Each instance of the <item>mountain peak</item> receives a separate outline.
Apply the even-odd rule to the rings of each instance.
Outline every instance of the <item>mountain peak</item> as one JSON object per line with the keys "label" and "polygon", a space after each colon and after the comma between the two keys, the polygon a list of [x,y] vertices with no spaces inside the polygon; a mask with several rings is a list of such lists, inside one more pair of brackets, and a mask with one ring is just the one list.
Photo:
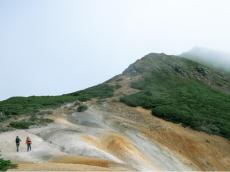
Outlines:
{"label": "mountain peak", "polygon": [[189,59],[178,56],[171,55],[167,55],[163,53],[150,53],[129,66],[122,74],[131,77],[139,76],[143,78],[143,77],[157,75],[161,76],[162,78],[167,77],[176,78],[184,80],[198,80],[202,82],[207,84],[212,87],[229,94],[230,92],[230,84],[223,84],[227,80],[229,80],[229,75],[217,70],[197,62]]}
{"label": "mountain peak", "polygon": [[151,72],[155,71],[168,70],[175,67],[176,66],[185,66],[186,62],[187,61],[191,61],[177,56],[172,55],[168,55],[163,53],[150,53],[138,60],[134,63],[129,66],[123,73],[123,74],[128,75],[140,75]]}

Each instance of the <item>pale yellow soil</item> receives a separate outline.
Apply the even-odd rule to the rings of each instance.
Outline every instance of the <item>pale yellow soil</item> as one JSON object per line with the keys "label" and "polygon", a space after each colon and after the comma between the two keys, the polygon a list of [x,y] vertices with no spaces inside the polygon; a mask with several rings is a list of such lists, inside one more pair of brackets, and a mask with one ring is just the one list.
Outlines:
{"label": "pale yellow soil", "polygon": [[68,163],[69,164],[61,163],[23,163],[19,164],[17,169],[7,170],[10,171],[47,171],[86,171],[117,171],[115,172],[122,171],[130,171],[126,169],[125,168],[113,167],[107,167],[109,168],[104,167],[89,165],[80,164],[76,164]]}
{"label": "pale yellow soil", "polygon": [[132,122],[128,122],[123,124],[124,125],[134,124],[140,130],[149,138],[165,146],[170,150],[173,151],[180,156],[182,156],[189,160],[192,164],[202,170],[230,170],[230,141],[221,137],[207,134],[203,132],[199,132],[191,129],[182,127],[181,125],[172,123],[153,116],[149,110],[146,110],[140,107],[135,108],[129,107],[121,103],[111,100],[111,102],[107,104],[107,110],[116,113],[118,112],[120,117],[121,116],[132,120]]}
{"label": "pale yellow soil", "polygon": [[56,163],[63,163],[78,164],[82,164],[95,166],[104,167],[108,168],[113,162],[108,160],[93,158],[93,157],[74,156],[59,156],[61,157],[56,157],[51,159],[49,162]]}

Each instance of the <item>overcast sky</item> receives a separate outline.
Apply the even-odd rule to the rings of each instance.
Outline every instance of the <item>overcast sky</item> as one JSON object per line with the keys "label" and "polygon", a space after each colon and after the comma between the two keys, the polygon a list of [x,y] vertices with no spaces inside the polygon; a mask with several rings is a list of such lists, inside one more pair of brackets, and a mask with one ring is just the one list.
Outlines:
{"label": "overcast sky", "polygon": [[230,40],[230,0],[0,0],[0,100],[13,96],[48,95],[56,95],[76,91],[102,82],[122,72],[129,64],[151,52],[164,52],[170,54],[179,54],[190,49],[195,46],[202,46],[217,50],[229,52]]}

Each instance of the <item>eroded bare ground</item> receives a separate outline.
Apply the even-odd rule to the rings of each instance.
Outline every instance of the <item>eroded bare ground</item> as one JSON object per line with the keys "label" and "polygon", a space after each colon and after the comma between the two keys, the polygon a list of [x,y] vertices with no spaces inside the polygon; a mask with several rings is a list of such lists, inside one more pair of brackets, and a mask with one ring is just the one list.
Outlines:
{"label": "eroded bare ground", "polygon": [[[134,171],[177,170],[230,170],[230,142],[218,136],[210,136],[204,133],[194,131],[152,116],[150,111],[140,108],[135,108],[129,107],[117,101],[116,99],[113,98],[98,102],[98,100],[87,102],[89,109],[81,113],[76,112],[76,106],[72,103],[55,110],[52,116],[56,122],[45,127],[22,130],[11,131],[0,134],[0,147],[1,153],[5,158],[10,159],[19,164],[17,169],[12,170],[27,171],[38,171],[42,170],[55,171],[67,171],[71,170],[88,171]],[[16,154],[14,140],[17,134],[24,139],[29,135],[33,140],[33,148],[32,152],[26,153],[26,145],[22,142],[20,152]]]}
{"label": "eroded bare ground", "polygon": [[192,165],[201,170],[230,170],[230,142],[222,137],[217,136],[209,135],[205,133],[192,130],[188,128],[185,128],[180,125],[165,121],[153,116],[150,111],[144,109],[139,107],[137,108],[132,108],[125,105],[112,99],[110,103],[106,102],[102,105],[102,109],[106,110],[112,114],[115,113],[114,117],[115,116],[127,119],[131,119],[131,121],[127,120],[122,123],[117,122],[115,125],[121,125],[124,129],[135,126],[135,129],[144,135],[153,142],[159,143],[165,147],[169,150],[173,152],[174,155],[177,155],[188,160],[187,163]]}

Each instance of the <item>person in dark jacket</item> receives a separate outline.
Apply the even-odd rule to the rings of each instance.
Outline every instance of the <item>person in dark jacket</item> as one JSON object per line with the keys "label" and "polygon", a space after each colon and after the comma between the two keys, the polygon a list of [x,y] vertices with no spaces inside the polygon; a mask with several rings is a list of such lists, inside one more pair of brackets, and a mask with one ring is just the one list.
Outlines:
{"label": "person in dark jacket", "polygon": [[16,144],[16,151],[19,152],[19,148],[21,140],[18,135],[15,140]]}
{"label": "person in dark jacket", "polygon": [[30,138],[31,137],[27,137],[26,141],[27,147],[27,152],[31,151],[31,146],[32,142]]}

